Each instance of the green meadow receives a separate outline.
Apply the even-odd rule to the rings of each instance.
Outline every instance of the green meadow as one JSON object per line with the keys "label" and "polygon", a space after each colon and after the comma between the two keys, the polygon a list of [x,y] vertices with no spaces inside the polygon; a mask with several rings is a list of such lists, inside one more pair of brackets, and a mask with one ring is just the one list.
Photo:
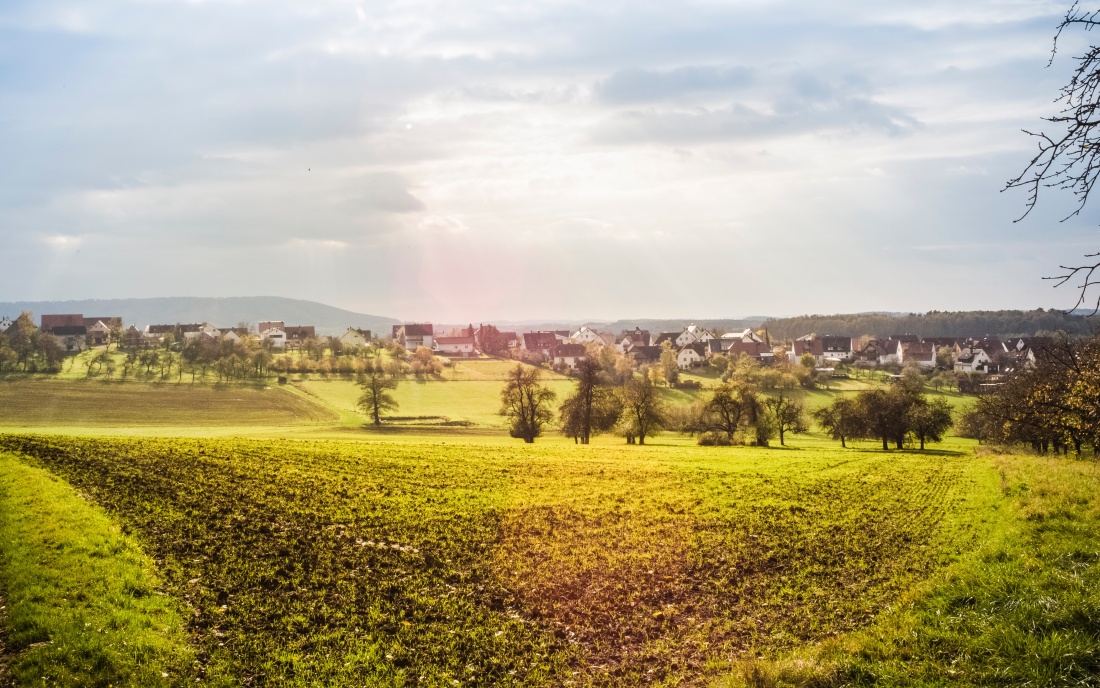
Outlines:
{"label": "green meadow", "polygon": [[[504,367],[471,360],[432,379],[399,383],[397,417],[377,431],[355,407],[358,387],[339,378],[293,376],[285,386],[0,379],[0,607],[0,676],[14,685],[437,686],[608,686],[1091,685],[1100,671],[1096,567],[1099,472],[1093,462],[989,452],[957,437],[923,451],[879,451],[871,441],[845,449],[815,432],[788,437],[788,447],[699,447],[689,438],[665,432],[640,448],[606,435],[580,446],[552,432],[532,445],[508,438],[496,410]],[[879,382],[848,378],[802,396],[810,409]],[[707,392],[667,389],[670,403],[691,403]],[[573,383],[551,375],[548,382],[562,397]],[[946,395],[959,408],[969,399]]]}

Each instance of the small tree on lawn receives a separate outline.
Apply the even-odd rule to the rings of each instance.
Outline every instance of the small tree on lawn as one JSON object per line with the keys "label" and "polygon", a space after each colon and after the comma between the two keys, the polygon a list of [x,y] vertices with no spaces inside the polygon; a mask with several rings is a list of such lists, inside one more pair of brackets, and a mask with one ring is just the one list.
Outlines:
{"label": "small tree on lawn", "polygon": [[945,432],[952,427],[952,408],[944,398],[939,397],[929,400],[925,397],[919,397],[909,409],[908,422],[911,434],[919,440],[921,450],[925,450],[925,441],[940,442]]}
{"label": "small tree on lawn", "polygon": [[833,403],[814,412],[814,417],[822,428],[832,439],[841,441],[842,447],[846,447],[846,439],[859,437],[863,434],[864,425],[858,404],[853,398],[841,397],[836,399]]}
{"label": "small tree on lawn", "polygon": [[358,383],[364,390],[358,400],[358,404],[372,420],[374,425],[381,425],[381,414],[385,411],[398,409],[398,404],[389,392],[397,387],[396,381],[387,375],[382,367],[372,364],[359,378]]}
{"label": "small tree on lawn", "polygon": [[510,433],[512,437],[521,438],[527,443],[533,443],[535,438],[541,436],[543,426],[553,420],[553,413],[550,405],[557,395],[540,384],[541,375],[539,369],[518,364],[508,374],[506,386],[501,391],[502,406],[499,413],[511,420]]}
{"label": "small tree on lawn", "polygon": [[764,401],[764,406],[771,415],[778,433],[781,445],[785,445],[785,434],[789,432],[797,434],[807,432],[809,428],[807,423],[803,404],[798,400],[781,393],[776,397],[769,398]]}
{"label": "small tree on lawn", "polygon": [[667,412],[658,395],[658,391],[648,374],[644,372],[640,377],[628,379],[622,389],[623,411],[622,421],[624,433],[630,442],[632,438],[637,438],[638,444],[643,445],[647,436],[655,436],[667,423]]}

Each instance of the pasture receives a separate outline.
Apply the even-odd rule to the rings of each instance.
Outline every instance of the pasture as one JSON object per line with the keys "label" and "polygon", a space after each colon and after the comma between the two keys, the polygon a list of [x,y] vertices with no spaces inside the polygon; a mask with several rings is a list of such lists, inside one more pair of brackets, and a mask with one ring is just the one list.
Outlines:
{"label": "pasture", "polygon": [[494,440],[404,438],[400,441],[342,442],[95,438],[0,436],[5,459],[47,469],[75,486],[131,533],[158,565],[165,592],[182,603],[196,662],[186,680],[249,685],[506,686],[576,685],[581,686],[692,685],[731,672],[746,658],[773,655],[865,626],[915,585],[976,546],[995,526],[999,476],[968,452],[874,452],[823,447],[792,450],[507,444]]}
{"label": "pasture", "polygon": [[280,388],[239,385],[218,386],[174,384],[124,383],[30,379],[8,376],[0,380],[0,426],[17,427],[113,427],[137,425],[154,426],[279,426],[338,422],[337,413],[309,399]]}

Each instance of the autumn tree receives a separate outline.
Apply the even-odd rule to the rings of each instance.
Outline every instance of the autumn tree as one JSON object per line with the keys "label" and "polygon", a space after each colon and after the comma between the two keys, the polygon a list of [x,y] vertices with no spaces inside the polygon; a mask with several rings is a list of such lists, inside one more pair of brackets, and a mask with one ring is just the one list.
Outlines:
{"label": "autumn tree", "polygon": [[624,433],[629,443],[636,437],[638,445],[644,445],[646,437],[656,435],[667,423],[667,411],[659,396],[657,389],[648,375],[644,375],[627,380],[622,389],[622,403],[623,411],[621,421]]}
{"label": "autumn tree", "polygon": [[671,385],[676,384],[679,380],[679,366],[677,360],[677,355],[674,346],[670,340],[665,340],[660,345],[661,351],[659,359],[659,367],[666,382]]}
{"label": "autumn tree", "polygon": [[368,369],[359,377],[357,382],[363,391],[357,402],[359,407],[363,409],[372,420],[374,425],[381,425],[381,414],[385,411],[398,409],[398,404],[390,392],[398,387],[396,380],[389,376],[383,368],[377,365],[370,365]]}
{"label": "autumn tree", "polygon": [[552,421],[553,415],[551,404],[557,396],[553,391],[542,386],[540,382],[541,372],[536,368],[517,364],[508,374],[505,387],[501,391],[502,406],[499,413],[510,420],[510,436],[521,438],[527,443],[531,443],[542,434],[543,426]]}

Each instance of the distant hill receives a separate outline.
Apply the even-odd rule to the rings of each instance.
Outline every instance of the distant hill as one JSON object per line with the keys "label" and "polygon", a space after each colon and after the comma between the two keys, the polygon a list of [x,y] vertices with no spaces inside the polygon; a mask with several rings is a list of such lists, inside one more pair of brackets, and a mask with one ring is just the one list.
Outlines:
{"label": "distant hill", "polygon": [[1054,310],[1037,309],[1028,311],[1016,310],[988,311],[932,311],[921,314],[872,313],[798,316],[790,318],[775,318],[766,320],[763,324],[773,339],[790,339],[813,333],[821,335],[862,336],[885,337],[896,334],[910,334],[926,337],[1035,336],[1063,331],[1069,334],[1091,334],[1100,322],[1100,318]]}
{"label": "distant hill", "polygon": [[256,297],[180,297],[24,302],[0,302],[0,315],[14,318],[24,311],[32,311],[37,324],[42,313],[81,313],[87,316],[121,316],[126,324],[136,324],[140,329],[149,324],[198,323],[206,322],[219,327],[229,327],[245,321],[253,326],[260,320],[283,320],[288,325],[315,325],[319,334],[340,334],[348,327],[370,329],[374,334],[389,335],[392,324],[399,324],[398,320],[386,317],[357,313],[315,302],[281,297],[260,296]]}

